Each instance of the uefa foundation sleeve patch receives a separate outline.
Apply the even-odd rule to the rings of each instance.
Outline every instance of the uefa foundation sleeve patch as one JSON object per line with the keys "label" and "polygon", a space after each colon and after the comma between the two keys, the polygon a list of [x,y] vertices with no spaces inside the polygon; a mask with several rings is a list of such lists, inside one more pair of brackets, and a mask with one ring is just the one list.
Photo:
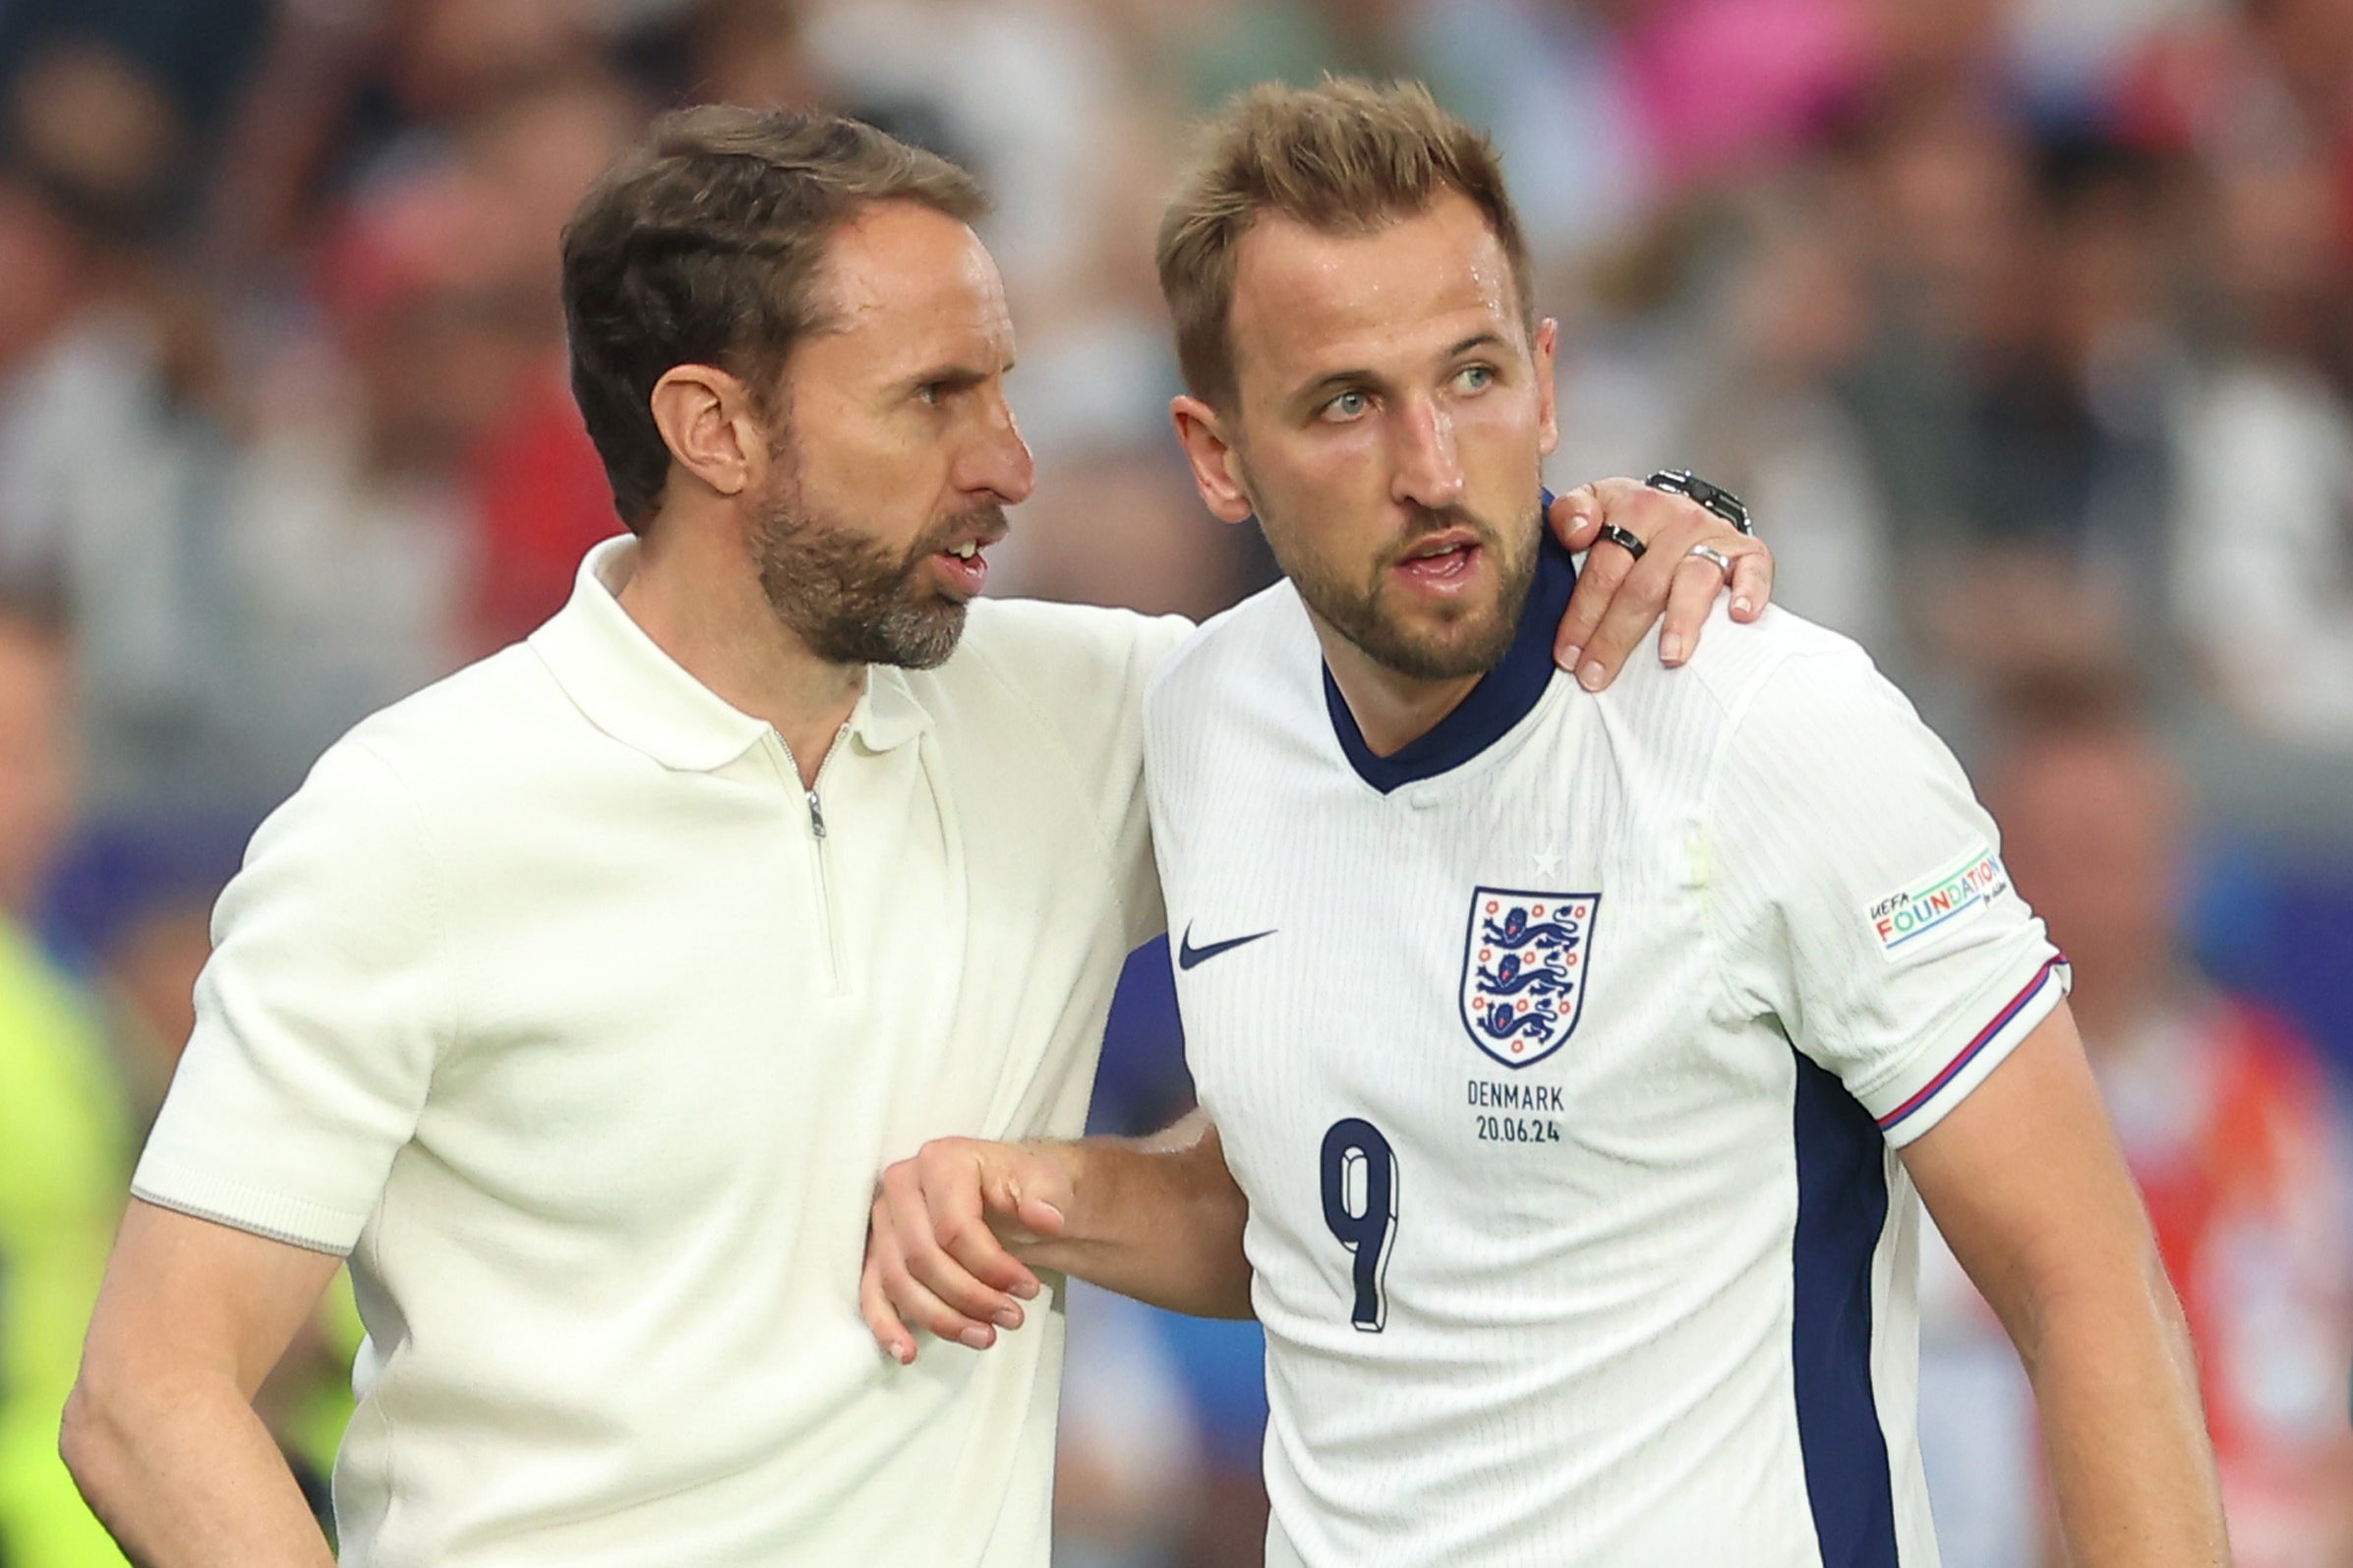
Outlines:
{"label": "uefa foundation sleeve patch", "polygon": [[2011,889],[2007,869],[1990,849],[1981,846],[1953,866],[1909,888],[1877,899],[1866,909],[1866,924],[1884,958],[1895,963],[1939,946],[1943,939],[1982,915],[1993,900]]}

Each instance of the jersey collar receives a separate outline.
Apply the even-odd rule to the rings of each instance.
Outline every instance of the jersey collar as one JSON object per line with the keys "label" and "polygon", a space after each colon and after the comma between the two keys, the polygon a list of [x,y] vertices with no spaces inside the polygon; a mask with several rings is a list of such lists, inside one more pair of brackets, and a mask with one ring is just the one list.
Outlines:
{"label": "jersey collar", "polygon": [[[1388,757],[1378,756],[1369,748],[1327,666],[1322,669],[1324,698],[1337,740],[1350,765],[1367,784],[1383,794],[1462,766],[1496,743],[1535,708],[1554,676],[1553,644],[1575,583],[1575,565],[1547,523],[1542,523],[1538,564],[1513,641],[1503,658],[1437,726]],[[1553,495],[1543,494],[1543,509],[1549,513]]]}
{"label": "jersey collar", "polygon": [[[765,722],[739,711],[710,690],[655,644],[620,606],[616,595],[635,565],[636,540],[624,535],[596,545],[582,560],[571,599],[561,610],[527,639],[565,693],[595,726],[674,771],[711,772],[731,764],[773,730]],[[850,719],[851,735],[866,750],[880,753],[905,743],[929,727],[932,722],[899,669],[869,666],[867,685]]]}

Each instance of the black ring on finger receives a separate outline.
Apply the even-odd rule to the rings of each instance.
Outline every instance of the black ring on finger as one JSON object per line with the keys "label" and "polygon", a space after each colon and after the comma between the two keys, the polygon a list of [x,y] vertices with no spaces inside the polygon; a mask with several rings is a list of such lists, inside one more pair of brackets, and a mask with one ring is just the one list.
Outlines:
{"label": "black ring on finger", "polygon": [[1633,559],[1638,560],[1646,553],[1647,546],[1641,539],[1618,525],[1605,521],[1598,526],[1597,542],[1606,542],[1614,544],[1626,551]]}

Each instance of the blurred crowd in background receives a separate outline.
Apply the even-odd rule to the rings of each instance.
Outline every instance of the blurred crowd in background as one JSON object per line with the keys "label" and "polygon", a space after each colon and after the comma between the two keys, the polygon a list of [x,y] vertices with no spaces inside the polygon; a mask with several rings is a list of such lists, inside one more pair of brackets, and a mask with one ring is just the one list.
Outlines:
{"label": "blurred crowd in background", "polygon": [[[257,821],[357,717],[526,632],[563,602],[580,552],[618,525],[565,386],[556,237],[578,193],[660,107],[708,99],[843,109],[968,163],[999,199],[985,234],[1006,272],[1023,354],[1012,391],[1042,475],[1000,555],[992,590],[1207,614],[1269,580],[1262,545],[1203,514],[1165,423],[1175,378],[1149,246],[1193,115],[1256,79],[1415,75],[1501,145],[1562,337],[1559,484],[1685,464],[1746,495],[1780,555],[1780,603],[1857,637],[1953,741],[2004,825],[2012,871],[2076,961],[2075,1007],[2190,1313],[2244,1568],[2353,1565],[2353,1200],[2340,1076],[2353,1055],[2353,0],[0,0],[0,1564],[33,1568],[115,1562],[53,1461],[54,1425],[136,1146],[186,1036],[209,906]],[[1057,1563],[1124,1568],[1256,1563],[1265,1505],[1255,1475],[1264,1403],[1252,1328],[1179,1321],[1082,1292],[1073,1306]],[[2053,1559],[2029,1398],[2000,1328],[1929,1240],[1922,1426],[1948,1564],[2007,1568]],[[1140,955],[1108,1040],[1097,1126],[1142,1131],[1187,1103],[1165,954]],[[314,1481],[331,1460],[354,1323],[331,1309],[268,1394],[286,1447]]]}

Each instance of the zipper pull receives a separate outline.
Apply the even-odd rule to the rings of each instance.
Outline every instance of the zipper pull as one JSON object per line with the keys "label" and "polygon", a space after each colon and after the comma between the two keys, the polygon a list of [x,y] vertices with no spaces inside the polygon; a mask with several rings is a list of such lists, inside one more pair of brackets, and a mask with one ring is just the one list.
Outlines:
{"label": "zipper pull", "polygon": [[814,837],[819,840],[827,838],[827,831],[818,794],[813,789],[806,792],[806,798]]}

